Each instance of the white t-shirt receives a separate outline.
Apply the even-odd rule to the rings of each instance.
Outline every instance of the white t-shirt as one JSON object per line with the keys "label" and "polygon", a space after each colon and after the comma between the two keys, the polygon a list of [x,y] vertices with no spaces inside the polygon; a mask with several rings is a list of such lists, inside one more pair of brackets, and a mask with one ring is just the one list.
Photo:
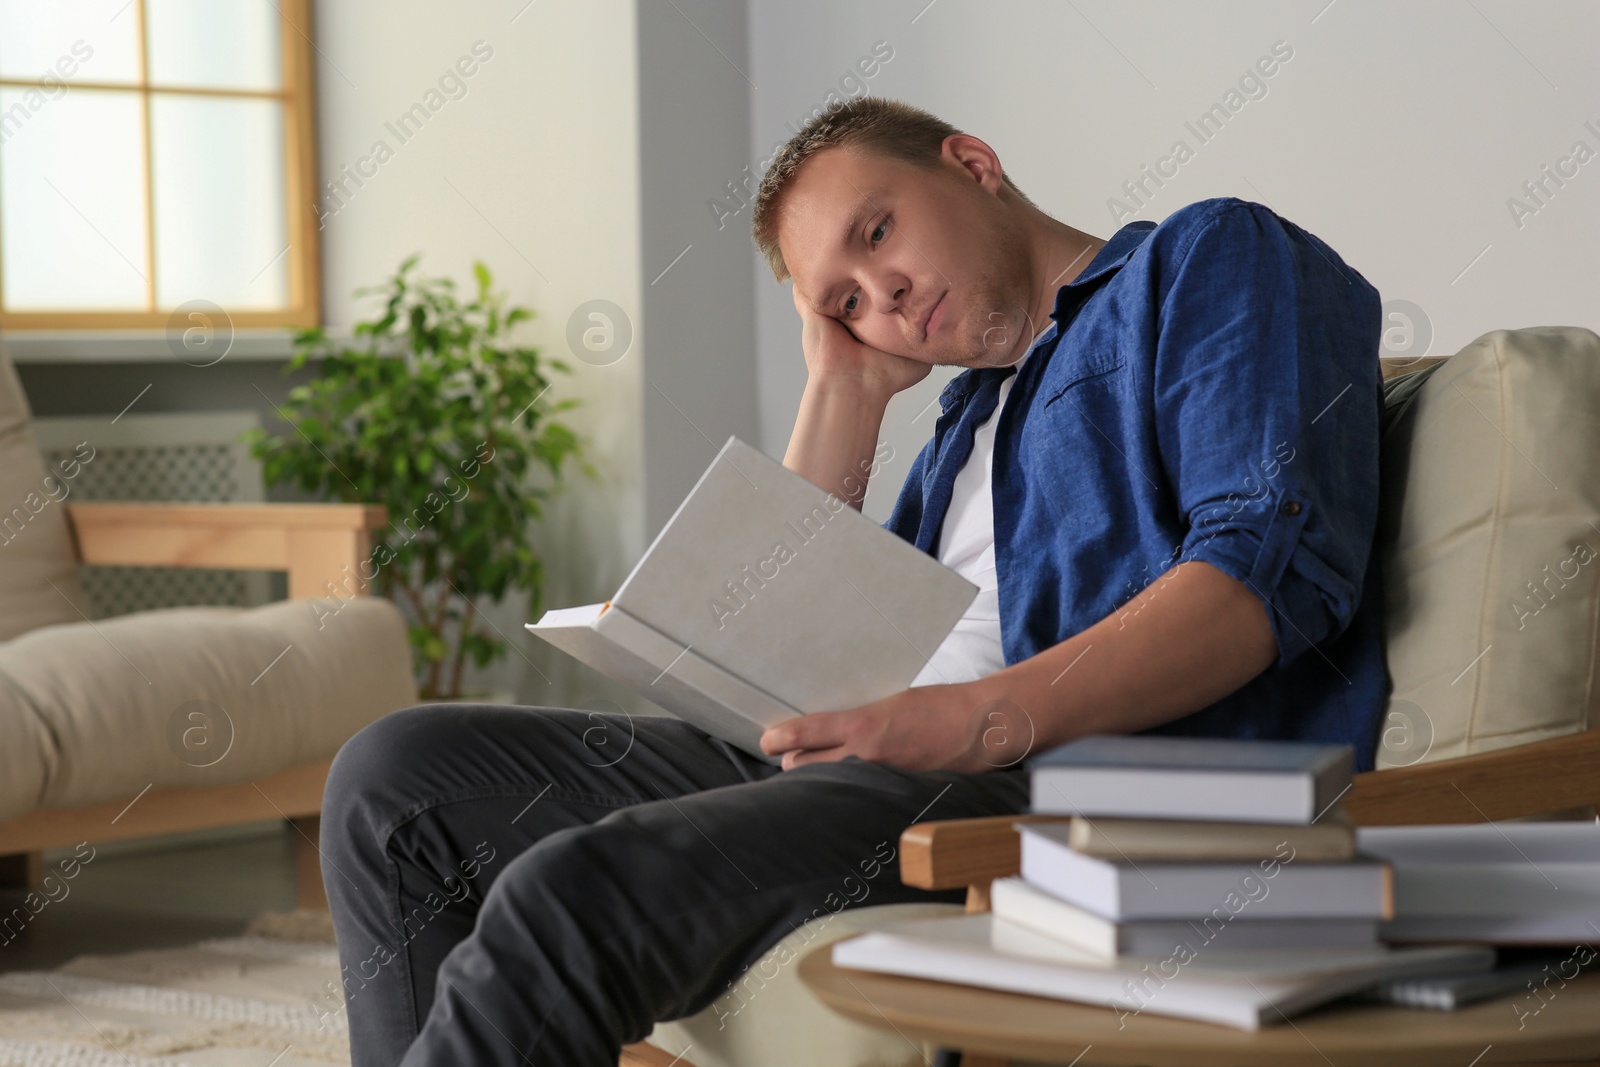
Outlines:
{"label": "white t-shirt", "polygon": [[[1017,377],[1014,372],[1001,383],[996,411],[975,430],[973,450],[954,480],[951,499],[941,529],[937,559],[979,587],[975,599],[914,680],[912,686],[966,682],[986,676],[1006,666],[1002,645],[994,541],[992,464],[998,419]],[[1057,326],[1053,320],[1036,336],[1027,353],[1015,365],[1019,370],[1036,347]]]}

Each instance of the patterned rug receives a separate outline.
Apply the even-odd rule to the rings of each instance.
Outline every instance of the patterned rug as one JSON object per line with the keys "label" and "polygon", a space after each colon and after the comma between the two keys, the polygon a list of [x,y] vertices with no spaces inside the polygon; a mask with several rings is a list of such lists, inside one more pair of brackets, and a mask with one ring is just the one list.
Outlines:
{"label": "patterned rug", "polygon": [[106,956],[83,955],[54,971],[23,971],[0,974],[0,1067],[323,1067],[349,1064],[348,1034],[338,982],[338,962],[328,914],[299,911],[265,915],[252,922],[242,937],[204,941],[190,946]]}

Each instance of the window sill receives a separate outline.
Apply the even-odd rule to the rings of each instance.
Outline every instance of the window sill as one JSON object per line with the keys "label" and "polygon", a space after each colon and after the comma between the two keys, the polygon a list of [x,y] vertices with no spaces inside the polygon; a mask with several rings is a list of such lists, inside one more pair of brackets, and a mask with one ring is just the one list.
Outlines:
{"label": "window sill", "polygon": [[[182,345],[170,343],[167,330],[17,330],[0,332],[0,345],[15,364],[128,363],[178,363]],[[287,360],[293,354],[293,337],[287,328],[239,328],[222,361],[279,362]],[[330,338],[340,339],[350,337],[349,330],[328,330]]]}

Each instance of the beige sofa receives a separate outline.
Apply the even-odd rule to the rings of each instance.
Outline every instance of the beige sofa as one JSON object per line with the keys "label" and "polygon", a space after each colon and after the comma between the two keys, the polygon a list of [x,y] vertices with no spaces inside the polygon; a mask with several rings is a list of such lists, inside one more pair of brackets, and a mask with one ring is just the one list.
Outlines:
{"label": "beige sofa", "polygon": [[[1377,773],[1365,777],[1364,802],[1389,770],[1523,746],[1542,753],[1540,742],[1600,727],[1600,335],[1579,328],[1542,328],[1488,333],[1448,359],[1430,358],[1387,367],[1378,547],[1384,572],[1386,641],[1394,686],[1380,740]],[[957,905],[886,905],[851,909],[806,923],[750,967],[721,999],[697,1015],[656,1026],[648,1049],[625,1054],[623,1063],[708,1067],[926,1067],[933,1055],[890,1030],[867,1027],[832,1013],[804,989],[795,974],[799,957],[842,937],[912,915],[962,912]],[[1425,795],[1416,797],[1416,821],[1462,821],[1499,810],[1486,789],[1478,798],[1491,812],[1464,813]],[[1480,793],[1471,774],[1464,772],[1443,799]],[[985,852],[965,864],[977,873],[993,863]],[[931,884],[921,871],[911,884]],[[1385,797],[1389,809],[1405,798]]]}
{"label": "beige sofa", "polygon": [[[391,602],[345,594],[345,574],[368,560],[371,535],[387,521],[384,507],[356,505],[86,504],[73,501],[72,482],[95,457],[92,437],[48,471],[35,447],[28,404],[12,364],[0,354],[0,878],[37,886],[43,849],[280,818],[296,823],[300,902],[325,905],[315,847],[322,790],[332,757],[345,740],[377,717],[417,701],[404,621]],[[94,621],[78,581],[78,565],[84,563],[242,568],[287,571],[289,600],[251,609],[206,607],[166,609]],[[349,603],[332,599],[325,584],[332,580]]]}

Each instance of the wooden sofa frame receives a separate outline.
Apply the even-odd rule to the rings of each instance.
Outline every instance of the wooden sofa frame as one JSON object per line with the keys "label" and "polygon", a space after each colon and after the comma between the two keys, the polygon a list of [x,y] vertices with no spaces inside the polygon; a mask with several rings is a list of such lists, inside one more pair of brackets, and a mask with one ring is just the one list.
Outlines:
{"label": "wooden sofa frame", "polygon": [[[387,525],[387,509],[380,505],[330,504],[136,504],[86,503],[66,505],[77,559],[82,564],[277,570],[287,572],[289,600],[329,596],[327,582],[340,583],[369,558],[373,532]],[[107,803],[75,808],[41,808],[0,825],[0,883],[37,886],[43,875],[42,852],[47,849],[250,823],[282,817],[295,827],[296,902],[303,907],[326,909],[317,845],[321,802],[331,759],[285,769],[241,786],[152,789]]]}

